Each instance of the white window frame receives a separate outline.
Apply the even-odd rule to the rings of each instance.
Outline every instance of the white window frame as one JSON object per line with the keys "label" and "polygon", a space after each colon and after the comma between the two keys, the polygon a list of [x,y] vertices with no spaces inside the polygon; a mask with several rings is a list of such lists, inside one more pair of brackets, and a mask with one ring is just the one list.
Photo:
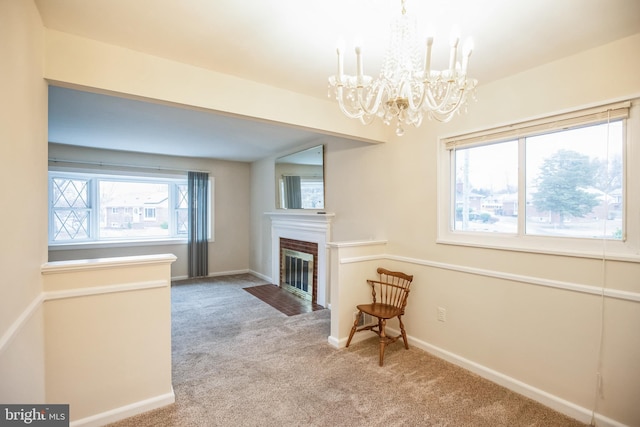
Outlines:
{"label": "white window frame", "polygon": [[[112,239],[98,239],[99,215],[100,210],[97,203],[97,179],[102,179],[138,182],[166,182],[174,184],[187,184],[187,178],[174,175],[135,173],[124,173],[116,171],[103,171],[97,172],[90,168],[78,168],[56,167],[50,166],[48,175],[49,185],[49,200],[52,200],[51,176],[57,176],[90,179],[89,192],[90,206],[96,206],[95,213],[90,215],[90,239],[65,241],[51,241],[53,224],[51,219],[52,211],[52,204],[48,204],[49,225],[48,230],[48,244],[50,250],[62,250],[82,248],[97,248],[131,246],[163,245],[169,243],[177,243],[186,244],[188,236],[175,234],[178,229],[172,230],[173,235],[164,237],[146,238]],[[209,221],[209,241],[213,241],[213,211],[214,177],[209,177],[209,207],[208,211]],[[168,209],[171,222],[175,225],[176,217],[175,200],[171,199],[178,193],[170,188]]]}
{"label": "white window frame", "polygon": [[[443,244],[582,257],[616,259],[626,261],[640,261],[640,99],[614,103],[570,111],[471,133],[441,138],[438,145],[438,195],[438,230],[437,243]],[[452,167],[453,147],[466,147],[477,146],[492,142],[511,140],[526,136],[559,130],[567,127],[590,123],[600,123],[620,118],[625,119],[625,128],[623,154],[624,188],[624,219],[622,240],[602,239],[590,239],[566,237],[531,235],[525,234],[523,210],[525,206],[524,170],[519,171],[519,226],[517,234],[492,233],[454,230],[453,225],[455,210],[453,206],[455,186],[455,172]],[[519,163],[523,163],[524,159],[520,158]]]}

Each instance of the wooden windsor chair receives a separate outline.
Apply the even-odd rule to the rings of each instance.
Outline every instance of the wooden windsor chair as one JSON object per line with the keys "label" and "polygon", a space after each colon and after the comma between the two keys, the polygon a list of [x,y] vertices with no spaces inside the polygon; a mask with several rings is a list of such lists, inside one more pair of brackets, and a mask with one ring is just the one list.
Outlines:
{"label": "wooden windsor chair", "polygon": [[[387,270],[383,268],[378,268],[379,280],[366,280],[372,288],[372,303],[357,305],[358,312],[349,336],[346,346],[348,348],[355,333],[366,330],[370,330],[379,336],[379,365],[383,366],[385,347],[389,344],[394,343],[402,336],[405,348],[409,349],[408,342],[402,319],[405,309],[413,276],[404,273]],[[398,317],[401,335],[388,337],[385,330],[386,321]],[[365,325],[358,328],[363,312],[378,319],[377,324]]]}

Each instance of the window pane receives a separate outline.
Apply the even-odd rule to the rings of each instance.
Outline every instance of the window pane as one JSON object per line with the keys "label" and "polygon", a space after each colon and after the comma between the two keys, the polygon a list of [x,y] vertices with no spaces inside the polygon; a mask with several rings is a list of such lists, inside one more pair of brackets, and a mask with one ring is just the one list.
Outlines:
{"label": "window pane", "polygon": [[324,188],[322,179],[309,178],[301,177],[300,188],[301,192],[302,204],[302,209],[322,209],[324,206]]}
{"label": "window pane", "polygon": [[100,222],[99,233],[101,239],[122,238],[154,238],[170,236],[169,223],[170,219],[168,202],[169,196],[169,185],[165,183],[143,183],[100,180],[98,184],[100,213]]}
{"label": "window pane", "polygon": [[623,141],[623,121],[618,121],[610,124],[602,124],[557,132],[526,138],[526,233],[532,235],[622,239],[623,187],[622,157]]}
{"label": "window pane", "polygon": [[85,240],[90,238],[90,233],[89,220],[90,216],[89,201],[89,180],[63,177],[58,177],[51,180],[52,212],[51,211],[52,231],[51,241]]}
{"label": "window pane", "polygon": [[188,235],[188,185],[184,184],[179,184],[175,186],[177,195],[176,200],[176,231],[177,235]]}
{"label": "window pane", "polygon": [[55,209],[53,212],[53,235],[52,240],[55,241],[80,240],[89,238],[89,215],[90,211],[86,209]]}
{"label": "window pane", "polygon": [[53,207],[56,208],[88,208],[88,181],[87,179],[53,178],[52,185]]}
{"label": "window pane", "polygon": [[456,184],[454,198],[455,213],[454,230],[465,231],[477,231],[511,233],[517,232],[518,173],[518,141],[508,141],[489,145],[459,149],[455,151],[455,176]]}

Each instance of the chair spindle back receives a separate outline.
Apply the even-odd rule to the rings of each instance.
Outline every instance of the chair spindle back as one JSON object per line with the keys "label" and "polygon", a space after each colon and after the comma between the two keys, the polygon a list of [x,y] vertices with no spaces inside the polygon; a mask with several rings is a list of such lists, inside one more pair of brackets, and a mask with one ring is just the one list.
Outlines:
{"label": "chair spindle back", "polygon": [[403,273],[387,270],[383,268],[378,268],[379,280],[370,280],[366,281],[372,286],[372,291],[373,303],[379,303],[393,306],[404,310],[407,300],[410,286],[414,276]]}

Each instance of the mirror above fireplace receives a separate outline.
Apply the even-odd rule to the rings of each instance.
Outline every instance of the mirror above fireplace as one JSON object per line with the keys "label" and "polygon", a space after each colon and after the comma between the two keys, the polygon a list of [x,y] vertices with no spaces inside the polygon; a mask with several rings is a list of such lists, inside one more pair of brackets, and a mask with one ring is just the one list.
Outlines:
{"label": "mirror above fireplace", "polygon": [[278,158],[275,162],[276,204],[277,209],[324,209],[324,145],[319,145],[289,155]]}

